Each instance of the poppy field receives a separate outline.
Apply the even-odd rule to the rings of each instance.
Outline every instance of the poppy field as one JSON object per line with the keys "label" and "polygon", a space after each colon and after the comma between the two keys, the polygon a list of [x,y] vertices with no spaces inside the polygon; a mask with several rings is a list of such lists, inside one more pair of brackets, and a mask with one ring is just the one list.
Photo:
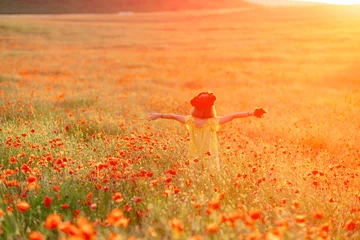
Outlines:
{"label": "poppy field", "polygon": [[[116,15],[46,15],[0,16],[0,239],[130,239],[267,239],[360,239],[360,138],[360,44],[360,17],[351,9],[344,7],[308,8],[247,8],[230,11],[191,11],[179,13],[147,13]],[[150,112],[190,114],[189,100],[201,91],[213,91],[217,97],[215,104],[218,116],[264,107],[269,111],[264,118],[242,118],[220,126],[218,134],[221,164],[220,170],[207,171],[200,160],[187,158],[189,138],[184,125],[175,121],[160,119],[150,122],[145,121]]]}

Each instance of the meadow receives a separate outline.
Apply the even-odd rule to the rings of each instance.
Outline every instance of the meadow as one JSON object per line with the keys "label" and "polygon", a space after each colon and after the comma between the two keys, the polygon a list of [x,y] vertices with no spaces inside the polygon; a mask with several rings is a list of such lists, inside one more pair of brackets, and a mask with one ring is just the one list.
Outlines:
{"label": "meadow", "polygon": [[[0,16],[0,239],[193,239],[360,239],[360,233],[359,146],[360,116],[360,18],[353,7],[321,7],[307,8],[247,8],[230,11],[190,11],[178,13],[146,13],[127,15],[38,15]],[[212,91],[217,95],[216,107],[218,116],[240,111],[250,111],[259,105],[269,110],[265,118],[237,119],[220,127],[218,134],[221,153],[221,170],[214,172],[202,171],[197,159],[187,159],[188,135],[183,124],[160,119],[150,123],[145,120],[150,112],[190,114],[189,98],[204,90]]]}

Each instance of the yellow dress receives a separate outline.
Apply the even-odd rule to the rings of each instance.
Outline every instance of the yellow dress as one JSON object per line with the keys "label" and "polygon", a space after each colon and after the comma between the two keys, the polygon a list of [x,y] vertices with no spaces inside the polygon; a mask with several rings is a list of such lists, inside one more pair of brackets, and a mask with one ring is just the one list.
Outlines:
{"label": "yellow dress", "polygon": [[207,119],[207,123],[202,126],[195,126],[195,118],[190,115],[185,117],[185,122],[187,130],[189,130],[190,137],[189,152],[189,158],[198,158],[205,161],[204,163],[205,165],[213,168],[214,167],[219,169],[220,166],[218,154],[218,147],[217,132],[219,129],[219,121],[216,117]]}

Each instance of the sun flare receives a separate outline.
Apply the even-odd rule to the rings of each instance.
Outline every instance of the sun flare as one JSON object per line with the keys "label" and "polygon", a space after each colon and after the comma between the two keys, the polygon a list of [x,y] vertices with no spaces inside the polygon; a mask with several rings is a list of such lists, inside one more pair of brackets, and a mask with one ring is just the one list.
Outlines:
{"label": "sun flare", "polygon": [[360,0],[296,0],[294,1],[301,2],[299,1],[304,2],[311,2],[324,3],[328,4],[343,5],[347,5],[360,4]]}

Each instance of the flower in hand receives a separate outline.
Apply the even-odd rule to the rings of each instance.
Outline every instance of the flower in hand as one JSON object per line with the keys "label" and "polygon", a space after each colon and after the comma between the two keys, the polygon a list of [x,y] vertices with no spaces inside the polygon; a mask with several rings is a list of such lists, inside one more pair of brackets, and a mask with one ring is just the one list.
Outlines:
{"label": "flower in hand", "polygon": [[254,112],[254,116],[259,117],[257,118],[262,118],[265,113],[267,113],[267,110],[263,108],[259,107],[260,108],[255,108]]}

